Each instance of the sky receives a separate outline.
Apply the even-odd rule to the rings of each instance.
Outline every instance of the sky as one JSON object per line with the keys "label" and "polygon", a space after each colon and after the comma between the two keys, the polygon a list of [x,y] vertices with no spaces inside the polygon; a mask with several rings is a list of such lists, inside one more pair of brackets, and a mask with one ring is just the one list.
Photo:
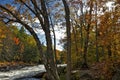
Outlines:
{"label": "sky", "polygon": [[0,0],[0,4],[10,3],[14,0]]}
{"label": "sky", "polygon": [[[54,26],[56,37],[56,49],[60,50],[61,52],[63,49],[63,45],[64,44],[60,43],[60,40],[64,38],[65,37],[65,33],[66,29],[64,28],[60,28],[63,27],[59,24]],[[34,29],[38,36],[42,44],[46,45],[45,33],[44,33],[42,29],[38,28],[34,28]],[[32,25],[39,25],[39,21],[36,19],[33,23],[29,23],[30,27]],[[21,25],[18,23],[13,23],[14,24],[12,25],[19,26],[19,29]],[[53,39],[54,39],[52,31],[51,32],[52,42],[54,42]],[[30,33],[28,32],[27,32],[28,34]]]}

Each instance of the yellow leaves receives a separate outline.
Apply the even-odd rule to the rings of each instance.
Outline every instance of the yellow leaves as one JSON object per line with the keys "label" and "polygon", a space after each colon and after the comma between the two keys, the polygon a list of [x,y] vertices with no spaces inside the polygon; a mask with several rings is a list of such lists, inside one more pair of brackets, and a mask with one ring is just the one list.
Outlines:
{"label": "yellow leaves", "polygon": [[2,44],[0,44],[0,47],[4,45]]}
{"label": "yellow leaves", "polygon": [[6,38],[6,35],[2,34],[0,37],[1,38]]}
{"label": "yellow leaves", "polygon": [[22,43],[20,46],[20,53],[23,53],[24,51],[24,45]]}
{"label": "yellow leaves", "polygon": [[13,57],[15,58],[13,59],[20,60],[20,58],[18,55]]}
{"label": "yellow leaves", "polygon": [[78,48],[78,52],[83,52],[85,50],[82,48]]}
{"label": "yellow leaves", "polygon": [[0,34],[2,31],[2,29],[0,29]]}
{"label": "yellow leaves", "polygon": [[6,38],[6,33],[9,32],[5,29],[3,28],[5,27],[1,27],[0,32],[0,39],[2,39]]}
{"label": "yellow leaves", "polygon": [[9,32],[9,28],[7,27],[6,26],[4,23],[0,22],[0,35],[3,34],[5,34]]}

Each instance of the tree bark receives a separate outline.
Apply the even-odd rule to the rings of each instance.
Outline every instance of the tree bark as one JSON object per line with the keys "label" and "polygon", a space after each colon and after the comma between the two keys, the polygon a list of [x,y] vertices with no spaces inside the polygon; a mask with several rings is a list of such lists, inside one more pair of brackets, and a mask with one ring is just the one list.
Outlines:
{"label": "tree bark", "polygon": [[69,80],[71,80],[71,32],[69,31],[71,31],[70,18],[70,11],[67,3],[66,0],[62,0],[64,5],[65,13],[66,25],[67,39],[67,75],[66,79]]}
{"label": "tree bark", "polygon": [[[44,0],[41,0],[41,7],[43,11],[44,15],[43,13],[44,23],[45,21],[44,26],[41,27],[45,27],[44,33],[45,32],[46,41],[47,43],[46,42],[47,46],[47,55],[48,59],[49,67],[51,73],[49,73],[50,76],[48,77],[53,76],[52,79],[53,80],[60,80],[58,74],[55,61],[54,58],[54,56],[52,46],[52,40],[50,32],[50,26],[49,19],[46,7],[45,2]],[[52,74],[52,75],[51,76],[51,74]]]}
{"label": "tree bark", "polygon": [[83,63],[82,68],[86,68],[84,69],[88,68],[87,59],[88,48],[89,38],[90,31],[91,23],[92,15],[93,1],[90,1],[90,5],[89,16],[88,22],[86,28],[85,27],[86,33],[84,46],[84,50],[83,59],[84,60]]}
{"label": "tree bark", "polygon": [[96,40],[96,62],[99,62],[99,58],[98,47],[98,29],[97,25],[98,27],[97,22],[97,1],[95,1],[96,6],[95,13],[95,18],[96,24],[95,22],[96,30],[96,36],[95,34]]}
{"label": "tree bark", "polygon": [[88,24],[88,26],[86,27],[88,27],[86,31],[86,35],[85,40],[84,49],[83,53],[84,51],[83,57],[83,61],[84,59],[82,66],[82,68],[87,69],[88,68],[87,59],[87,54],[88,52],[87,53],[88,49],[89,36],[89,30],[90,24]]}

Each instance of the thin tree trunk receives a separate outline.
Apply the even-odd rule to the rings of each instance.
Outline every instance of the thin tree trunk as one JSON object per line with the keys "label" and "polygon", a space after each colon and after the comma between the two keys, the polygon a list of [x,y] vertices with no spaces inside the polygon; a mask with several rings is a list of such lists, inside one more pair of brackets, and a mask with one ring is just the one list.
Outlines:
{"label": "thin tree trunk", "polygon": [[76,56],[76,63],[77,61],[76,65],[77,69],[79,66],[79,59],[78,55],[79,57],[78,53],[79,54],[78,50],[77,39],[77,31],[73,25],[72,26],[74,37],[75,44]]}
{"label": "thin tree trunk", "polygon": [[[54,53],[56,66],[57,68],[57,59],[56,46],[56,36],[54,26],[54,24],[51,17],[51,14],[50,13],[48,14],[49,18],[51,24],[50,24],[52,28],[53,32],[52,30],[54,38],[53,40],[54,42]],[[49,8],[48,4],[46,2],[46,6]]]}
{"label": "thin tree trunk", "polygon": [[99,62],[99,58],[98,47],[98,34],[97,21],[97,0],[96,3],[96,7],[95,11],[96,9],[95,14],[95,18],[96,24],[95,22],[96,30],[96,37],[95,35],[96,39],[96,62]]}
{"label": "thin tree trunk", "polygon": [[80,54],[83,54],[84,45],[83,36],[83,27],[86,21],[85,22],[85,18],[83,10],[83,2],[81,2],[81,6],[80,10],[81,8],[82,20],[80,20],[80,26],[81,24],[80,29],[80,40],[81,46],[80,44],[81,50]]}
{"label": "thin tree trunk", "polygon": [[112,55],[111,45],[109,45],[107,46],[108,54],[109,59]]}
{"label": "thin tree trunk", "polygon": [[76,28],[72,26],[73,30],[74,37],[75,45],[76,52],[76,56],[78,56],[79,52],[78,54],[78,50],[77,39],[77,33],[75,29]]}
{"label": "thin tree trunk", "polygon": [[87,59],[87,54],[88,48],[89,36],[89,29],[90,25],[88,25],[88,29],[85,31],[87,31],[85,41],[84,48],[83,61],[84,59],[82,67],[83,68],[87,69],[88,68]]}
{"label": "thin tree trunk", "polygon": [[57,59],[56,46],[56,36],[53,23],[52,22],[51,16],[50,19],[52,27],[54,39],[54,52],[55,58],[56,68],[57,66]]}
{"label": "thin tree trunk", "polygon": [[66,25],[67,39],[67,75],[66,80],[71,80],[71,35],[70,30],[71,32],[70,19],[70,13],[68,5],[66,1],[67,0],[62,0],[64,5],[65,13]]}
{"label": "thin tree trunk", "polygon": [[88,23],[85,29],[86,31],[85,41],[84,45],[84,49],[83,60],[84,60],[83,63],[82,68],[88,68],[87,59],[88,47],[89,39],[90,29],[92,16],[92,10],[93,4],[92,3],[94,2],[90,1],[90,5],[89,16],[90,16],[88,22]]}

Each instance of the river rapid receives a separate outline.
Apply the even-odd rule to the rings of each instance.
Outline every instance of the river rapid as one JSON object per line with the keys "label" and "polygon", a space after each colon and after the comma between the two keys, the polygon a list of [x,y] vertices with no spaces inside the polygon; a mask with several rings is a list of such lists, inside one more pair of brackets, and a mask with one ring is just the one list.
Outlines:
{"label": "river rapid", "polygon": [[22,68],[18,70],[12,70],[5,72],[0,72],[0,80],[41,80],[39,79],[31,78],[31,76],[33,76],[43,72],[46,72],[44,65],[39,65],[35,66],[31,66]]}
{"label": "river rapid", "polygon": [[[44,65],[39,65],[35,66],[29,66],[22,68],[18,70],[12,70],[4,72],[0,72],[0,80],[42,80],[40,79],[35,78],[31,77],[34,76],[38,74],[46,72]],[[60,67],[65,67],[68,65],[64,64],[60,64],[56,66]]]}

